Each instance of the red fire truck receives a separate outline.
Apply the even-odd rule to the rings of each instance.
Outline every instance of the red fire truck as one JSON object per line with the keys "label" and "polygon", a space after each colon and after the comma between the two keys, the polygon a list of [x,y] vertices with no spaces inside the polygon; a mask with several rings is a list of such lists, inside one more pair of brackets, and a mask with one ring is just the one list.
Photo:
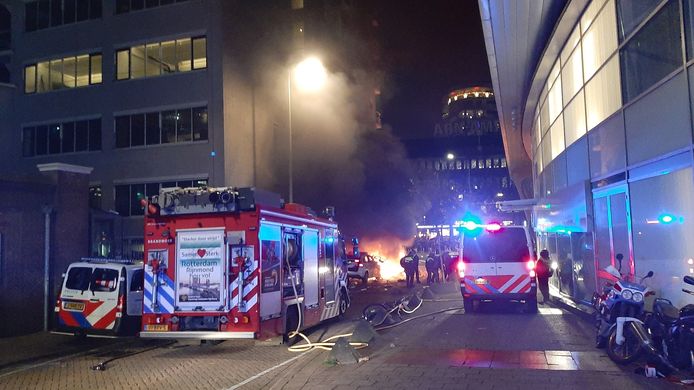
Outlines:
{"label": "red fire truck", "polygon": [[146,202],[144,260],[145,281],[141,338],[191,338],[205,340],[236,339],[267,339],[312,326],[322,321],[343,315],[349,305],[343,241],[332,215],[321,219],[309,208],[296,204],[283,204],[279,195],[252,188],[180,188],[162,189],[158,195]]}

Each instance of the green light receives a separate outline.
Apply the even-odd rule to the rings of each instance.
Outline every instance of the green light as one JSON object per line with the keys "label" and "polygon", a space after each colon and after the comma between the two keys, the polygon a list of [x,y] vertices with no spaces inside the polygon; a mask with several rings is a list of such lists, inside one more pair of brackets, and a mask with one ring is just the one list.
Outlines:
{"label": "green light", "polygon": [[662,214],[658,217],[658,221],[662,224],[669,224],[675,221],[675,217],[673,215],[669,214]]}

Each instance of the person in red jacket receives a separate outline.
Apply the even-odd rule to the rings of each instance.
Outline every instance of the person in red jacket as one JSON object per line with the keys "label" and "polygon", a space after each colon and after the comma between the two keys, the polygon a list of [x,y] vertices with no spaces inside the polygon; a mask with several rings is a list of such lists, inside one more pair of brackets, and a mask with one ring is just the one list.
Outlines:
{"label": "person in red jacket", "polygon": [[536,272],[539,290],[542,293],[543,299],[540,303],[545,304],[550,300],[549,289],[549,279],[552,275],[553,272],[551,267],[551,263],[548,250],[544,248],[540,253],[540,257],[537,261],[536,266]]}

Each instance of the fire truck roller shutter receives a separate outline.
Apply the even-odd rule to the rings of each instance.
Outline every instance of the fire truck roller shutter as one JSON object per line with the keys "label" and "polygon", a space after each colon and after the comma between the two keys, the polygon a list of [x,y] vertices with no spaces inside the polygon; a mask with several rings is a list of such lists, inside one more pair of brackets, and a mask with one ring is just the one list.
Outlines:
{"label": "fire truck roller shutter", "polygon": [[305,230],[303,236],[304,270],[305,304],[309,307],[318,304],[319,298],[318,263],[318,247],[319,243],[318,236],[318,232],[313,230]]}
{"label": "fire truck roller shutter", "polygon": [[281,229],[280,225],[270,223],[262,221],[259,231],[261,275],[260,314],[261,319],[280,316],[282,307],[282,287],[281,271],[282,267],[281,240]]}

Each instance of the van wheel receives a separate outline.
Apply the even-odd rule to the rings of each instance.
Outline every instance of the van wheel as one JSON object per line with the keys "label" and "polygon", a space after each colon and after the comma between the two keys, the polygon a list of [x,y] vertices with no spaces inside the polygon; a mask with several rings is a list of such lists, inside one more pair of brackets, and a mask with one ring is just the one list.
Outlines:
{"label": "van wheel", "polygon": [[464,298],[463,301],[464,306],[464,310],[466,314],[475,312],[474,311],[474,303],[472,299],[468,299]]}
{"label": "van wheel", "polygon": [[533,314],[538,312],[538,307],[537,298],[533,298],[535,299],[530,299],[526,300],[524,308],[524,312],[527,313]]}
{"label": "van wheel", "polygon": [[369,275],[368,271],[367,271],[362,279],[362,283],[365,287],[368,283]]}

